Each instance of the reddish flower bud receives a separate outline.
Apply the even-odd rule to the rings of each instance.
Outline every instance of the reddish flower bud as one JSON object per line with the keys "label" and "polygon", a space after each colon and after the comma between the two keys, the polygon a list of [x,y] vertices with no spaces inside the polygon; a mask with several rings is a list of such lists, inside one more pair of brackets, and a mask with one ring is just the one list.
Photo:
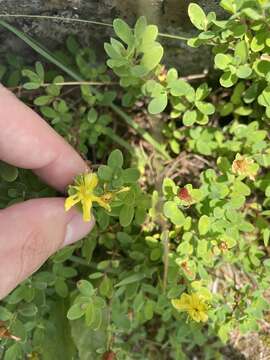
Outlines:
{"label": "reddish flower bud", "polygon": [[185,188],[181,188],[178,193],[178,196],[180,200],[188,202],[192,202],[193,200],[191,196],[188,191],[188,189],[184,187]]}

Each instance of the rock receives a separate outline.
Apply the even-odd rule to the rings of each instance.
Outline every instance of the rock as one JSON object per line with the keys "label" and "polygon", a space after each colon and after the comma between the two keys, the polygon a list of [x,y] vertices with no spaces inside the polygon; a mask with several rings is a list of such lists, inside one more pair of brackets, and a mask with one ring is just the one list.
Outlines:
{"label": "rock", "polygon": [[[196,32],[187,15],[189,0],[73,0],[31,0],[8,0],[0,0],[0,14],[25,14],[59,16],[67,18],[92,20],[111,23],[114,18],[120,17],[126,20],[129,24],[133,25],[137,18],[142,15],[146,15],[149,22],[157,24],[161,32],[180,35],[188,37],[192,37]],[[20,18],[6,18],[18,28],[39,41],[51,50],[60,45],[68,34],[74,34],[78,35],[82,43],[97,49],[98,53],[104,56],[103,47],[103,42],[107,40],[112,33],[111,28],[98,25],[94,25],[70,21],[60,21],[40,19]],[[198,73],[209,67],[211,57],[209,48],[190,49],[184,41],[161,38],[161,42],[165,48],[165,63],[171,66],[176,66],[182,74]],[[28,52],[27,46],[13,35],[0,28],[1,53],[7,50],[22,53]],[[225,16],[218,5],[219,1],[211,0],[201,0],[195,2],[203,7],[206,12],[216,11],[219,16]]]}

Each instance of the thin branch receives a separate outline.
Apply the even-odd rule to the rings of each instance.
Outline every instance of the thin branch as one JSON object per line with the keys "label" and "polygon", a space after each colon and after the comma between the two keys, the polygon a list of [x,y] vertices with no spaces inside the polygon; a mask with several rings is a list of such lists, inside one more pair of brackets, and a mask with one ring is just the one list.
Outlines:
{"label": "thin branch", "polygon": [[[116,85],[119,83],[113,82],[101,82],[83,81],[75,81],[73,82],[65,82],[47,83],[41,84],[40,87],[48,87],[52,85],[61,86],[79,86],[83,85],[98,86],[107,86]],[[21,90],[23,89],[23,85],[20,85],[16,87],[9,87],[8,89],[13,91],[14,90]]]}
{"label": "thin branch", "polygon": [[208,76],[208,70],[206,69],[202,72],[204,73],[189,75],[185,77],[181,77],[182,80],[189,81],[205,78]]}
{"label": "thin branch", "polygon": [[[112,24],[98,21],[81,19],[76,18],[62,17],[58,16],[42,15],[22,14],[0,14],[0,18],[6,18],[10,17],[17,18],[28,18],[46,20],[52,20],[68,22],[76,22],[88,24],[99,25],[108,27],[112,28],[113,26]],[[189,38],[182,36],[172,34],[162,33],[158,33],[158,36],[171,39],[187,41],[189,40]]]}
{"label": "thin branch", "polygon": [[164,231],[163,232],[164,236],[163,241],[164,252],[163,257],[164,266],[163,283],[163,291],[165,294],[167,287],[168,276],[169,258],[169,232],[170,231],[166,230]]}
{"label": "thin branch", "polygon": [[76,18],[62,17],[58,16],[42,15],[22,14],[0,14],[0,18],[14,17],[15,18],[26,18],[50,20],[62,21],[69,22],[77,22],[89,24],[99,25],[109,27],[113,27],[113,25],[108,23],[90,20],[80,19]]}

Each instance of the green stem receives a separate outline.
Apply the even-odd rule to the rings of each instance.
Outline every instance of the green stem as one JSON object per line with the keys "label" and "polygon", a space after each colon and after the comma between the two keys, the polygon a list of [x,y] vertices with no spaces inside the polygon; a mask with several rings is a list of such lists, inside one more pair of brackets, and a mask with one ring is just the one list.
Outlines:
{"label": "green stem", "polygon": [[[6,18],[10,17],[17,18],[29,18],[36,19],[53,20],[65,22],[77,22],[81,23],[98,25],[112,28],[113,26],[112,24],[98,21],[81,19],[65,17],[56,16],[44,15],[19,14],[18,14],[0,14],[0,18]],[[185,37],[171,34],[163,33],[159,33],[158,36],[166,38],[176,39],[177,40],[187,41],[190,39]]]}
{"label": "green stem", "polygon": [[[41,55],[46,59],[58,67],[70,76],[75,80],[80,81],[84,81],[84,79],[78,74],[60,61],[52,54],[48,50],[42,46],[35,40],[18,30],[16,28],[2,20],[0,20],[0,25],[1,25],[13,33],[17,36],[27,44],[34,50]],[[147,131],[143,129],[129,116],[124,112],[116,105],[112,103],[110,106],[112,110],[116,113],[129,125],[139,134],[150,144],[154,147],[156,151],[163,155],[166,160],[170,159],[169,155],[166,151]],[[90,87],[91,91],[95,94],[99,94],[98,90],[94,88]]]}
{"label": "green stem", "polygon": [[36,19],[53,20],[69,22],[76,22],[90,24],[99,25],[109,27],[113,27],[113,25],[108,23],[90,20],[88,20],[73,18],[64,17],[45,15],[40,15],[22,14],[0,14],[0,18],[6,18],[10,17],[17,18],[29,18]]}

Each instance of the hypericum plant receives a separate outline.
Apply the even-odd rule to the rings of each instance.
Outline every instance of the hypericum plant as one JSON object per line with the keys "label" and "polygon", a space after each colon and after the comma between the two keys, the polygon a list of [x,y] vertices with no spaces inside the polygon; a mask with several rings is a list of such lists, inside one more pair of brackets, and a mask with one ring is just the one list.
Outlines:
{"label": "hypericum plant", "polygon": [[270,61],[269,55],[270,45],[269,37],[270,15],[269,2],[253,0],[249,1],[243,1],[223,0],[220,5],[232,15],[227,20],[217,20],[213,13],[209,13],[207,16],[199,6],[195,4],[190,5],[189,12],[192,22],[199,30],[203,30],[197,37],[189,40],[188,45],[196,47],[207,44],[211,45],[214,55],[215,67],[223,72],[220,78],[220,83],[223,87],[228,88],[238,84],[240,90],[242,102],[241,112],[234,107],[234,102],[226,103],[226,113],[228,114],[234,111],[240,115],[259,116],[266,119],[270,117],[269,87]]}
{"label": "hypericum plant", "polygon": [[149,113],[154,114],[162,113],[170,102],[172,108],[171,117],[176,119],[183,115],[183,123],[189,127],[195,123],[204,124],[208,123],[208,116],[215,112],[215,107],[210,103],[205,101],[211,90],[208,88],[207,84],[203,84],[195,91],[191,85],[183,79],[179,78],[177,70],[173,68],[167,71],[164,66],[159,65],[163,55],[163,48],[156,40],[158,33],[157,27],[153,25],[147,25],[145,17],[140,17],[132,30],[123,20],[118,19],[114,21],[113,26],[116,34],[122,42],[112,38],[110,44],[105,43],[105,50],[110,58],[107,62],[108,66],[112,68],[115,73],[120,79],[120,85],[128,90],[123,99],[123,105],[129,105],[135,100],[143,95],[150,97],[148,108]]}

